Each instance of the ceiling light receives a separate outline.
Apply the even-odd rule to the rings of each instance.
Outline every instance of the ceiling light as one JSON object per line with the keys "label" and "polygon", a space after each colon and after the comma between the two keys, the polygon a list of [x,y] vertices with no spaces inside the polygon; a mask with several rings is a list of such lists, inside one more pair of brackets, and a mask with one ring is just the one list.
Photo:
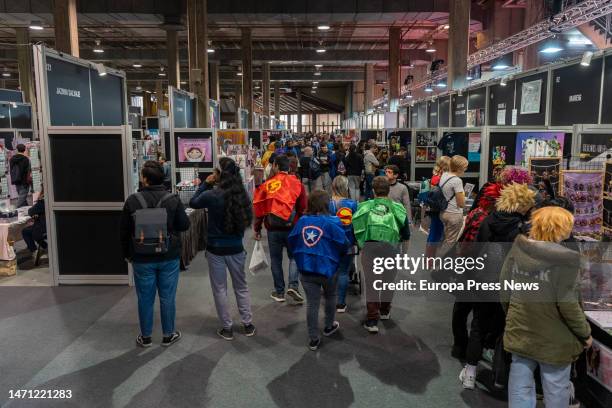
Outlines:
{"label": "ceiling light", "polygon": [[443,27],[443,29],[447,30],[451,27],[450,26],[449,24],[445,24]]}
{"label": "ceiling light", "polygon": [[433,89],[431,84],[427,84],[424,90],[426,92],[433,92]]}
{"label": "ceiling light", "polygon": [[41,22],[39,21],[32,21],[29,26],[30,29],[33,30],[43,30],[43,27]]}
{"label": "ceiling light", "polygon": [[576,36],[570,38],[568,43],[571,45],[592,45],[592,42],[588,39],[586,37]]}
{"label": "ceiling light", "polygon": [[553,54],[559,52],[563,50],[563,47],[560,41],[554,37],[553,38],[545,42],[540,50],[541,53],[548,54]]}
{"label": "ceiling light", "polygon": [[316,52],[322,54],[320,53],[324,53],[327,51],[323,48],[320,48],[316,49]]}
{"label": "ceiling light", "polygon": [[97,63],[93,65],[98,72],[99,76],[105,76],[107,75],[107,71],[105,66],[104,65],[100,63]]}
{"label": "ceiling light", "polygon": [[141,91],[142,89],[143,88],[139,85],[135,88],[137,91]]}
{"label": "ceiling light", "polygon": [[440,81],[435,85],[439,88],[446,88],[447,85],[446,84],[444,81]]}
{"label": "ceiling light", "polygon": [[237,72],[237,76],[243,76],[243,73],[241,72]]}
{"label": "ceiling light", "polygon": [[180,84],[185,85],[187,84],[187,81],[180,81]]}
{"label": "ceiling light", "polygon": [[211,48],[208,48],[207,51],[207,53],[215,53],[215,49]]}
{"label": "ceiling light", "polygon": [[470,75],[469,75],[465,78],[469,81],[473,80],[473,77]]}
{"label": "ceiling light", "polygon": [[316,64],[313,66],[318,69],[323,67],[323,65],[321,64]]}
{"label": "ceiling light", "polygon": [[319,88],[317,86],[313,86],[312,88],[313,90]]}
{"label": "ceiling light", "polygon": [[426,50],[424,50],[428,53],[435,53],[436,51],[435,46],[434,48],[433,43],[431,40],[427,45]]}
{"label": "ceiling light", "polygon": [[318,72],[318,71],[313,74],[316,76],[321,76],[321,72]]}
{"label": "ceiling light", "polygon": [[162,65],[160,68],[160,73],[159,71],[158,76],[164,77],[166,76],[166,72],[165,74],[164,69],[165,69]]}
{"label": "ceiling light", "polygon": [[506,86],[507,84],[507,77],[502,77],[501,82],[500,80],[500,85],[502,86]]}
{"label": "ceiling light", "polygon": [[581,66],[585,66],[585,67],[590,65],[592,58],[594,54],[592,51],[587,51],[583,54],[581,62]]}
{"label": "ceiling light", "polygon": [[499,62],[494,65],[493,65],[492,69],[495,70],[504,70],[510,68],[508,67],[510,66],[503,62]]}
{"label": "ceiling light", "polygon": [[312,95],[313,94],[316,94],[316,90],[311,90]]}
{"label": "ceiling light", "polygon": [[93,50],[94,53],[104,53],[104,51],[101,47],[100,42],[100,40],[96,40],[95,42],[95,46]]}
{"label": "ceiling light", "polygon": [[313,85],[317,85],[319,82],[317,81],[313,81]]}
{"label": "ceiling light", "polygon": [[323,24],[322,25],[318,25],[318,30],[325,31],[325,30],[329,30],[331,26]]}
{"label": "ceiling light", "polygon": [[134,68],[141,68],[142,66],[142,64],[136,63],[132,65]]}
{"label": "ceiling light", "polygon": [[408,93],[406,97],[409,98],[413,98],[411,91],[408,91]]}
{"label": "ceiling light", "polygon": [[148,90],[145,90],[146,93],[151,94],[152,92]]}
{"label": "ceiling light", "polygon": [[3,72],[2,75],[4,77],[10,77],[11,75],[11,73],[9,72]]}

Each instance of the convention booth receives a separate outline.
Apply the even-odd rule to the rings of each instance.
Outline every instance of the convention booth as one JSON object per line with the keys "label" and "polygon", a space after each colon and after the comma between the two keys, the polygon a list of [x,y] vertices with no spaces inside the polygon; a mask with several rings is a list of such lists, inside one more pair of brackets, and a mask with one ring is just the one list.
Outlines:
{"label": "convention booth", "polygon": [[256,183],[255,176],[256,164],[258,157],[258,148],[252,145],[253,142],[261,144],[261,131],[252,129],[235,129],[227,130],[217,130],[217,149],[219,155],[232,158],[240,168],[240,172],[246,189],[250,197],[253,195]]}
{"label": "convention booth", "polygon": [[131,149],[131,130],[127,123],[127,106],[125,74],[107,67],[60,53],[40,45],[35,45],[34,52],[37,104],[44,178],[46,219],[49,250],[49,265],[54,284],[129,284],[132,270],[123,257],[118,233],[124,200],[134,190],[130,179],[132,164]]}

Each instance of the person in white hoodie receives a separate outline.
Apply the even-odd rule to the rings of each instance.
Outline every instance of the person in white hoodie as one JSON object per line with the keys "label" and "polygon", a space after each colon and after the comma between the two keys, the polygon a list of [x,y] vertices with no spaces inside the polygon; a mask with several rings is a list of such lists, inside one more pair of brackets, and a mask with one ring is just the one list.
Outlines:
{"label": "person in white hoodie", "polygon": [[376,171],[379,164],[376,155],[378,148],[375,144],[370,146],[369,150],[366,150],[364,156],[365,178],[365,191],[366,199],[373,199],[372,184],[373,179],[376,175]]}

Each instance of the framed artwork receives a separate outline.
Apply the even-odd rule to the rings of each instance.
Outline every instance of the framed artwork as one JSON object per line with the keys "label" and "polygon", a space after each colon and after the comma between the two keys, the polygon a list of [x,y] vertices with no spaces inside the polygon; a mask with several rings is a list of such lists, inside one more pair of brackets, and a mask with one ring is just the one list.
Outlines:
{"label": "framed artwork", "polygon": [[545,177],[549,178],[552,187],[556,196],[559,192],[559,185],[561,165],[561,157],[555,157],[549,158],[547,157],[529,157],[528,168],[533,178],[535,186],[539,189],[540,192],[547,195],[547,191],[544,182]]}
{"label": "framed artwork", "polygon": [[542,88],[542,78],[537,80],[523,83],[522,86],[521,109],[521,114],[531,114],[540,113],[541,92]]}
{"label": "framed artwork", "polygon": [[519,132],[516,139],[515,164],[526,167],[530,157],[562,157],[565,137],[565,133],[559,132]]}

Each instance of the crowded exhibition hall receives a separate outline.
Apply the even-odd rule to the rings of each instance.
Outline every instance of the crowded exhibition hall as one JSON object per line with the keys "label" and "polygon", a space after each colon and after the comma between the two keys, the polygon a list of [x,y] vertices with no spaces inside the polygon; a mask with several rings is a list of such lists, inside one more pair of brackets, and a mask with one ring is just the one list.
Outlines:
{"label": "crowded exhibition hall", "polygon": [[0,407],[16,407],[405,408],[612,408],[612,0],[226,0],[0,0],[0,253]]}

